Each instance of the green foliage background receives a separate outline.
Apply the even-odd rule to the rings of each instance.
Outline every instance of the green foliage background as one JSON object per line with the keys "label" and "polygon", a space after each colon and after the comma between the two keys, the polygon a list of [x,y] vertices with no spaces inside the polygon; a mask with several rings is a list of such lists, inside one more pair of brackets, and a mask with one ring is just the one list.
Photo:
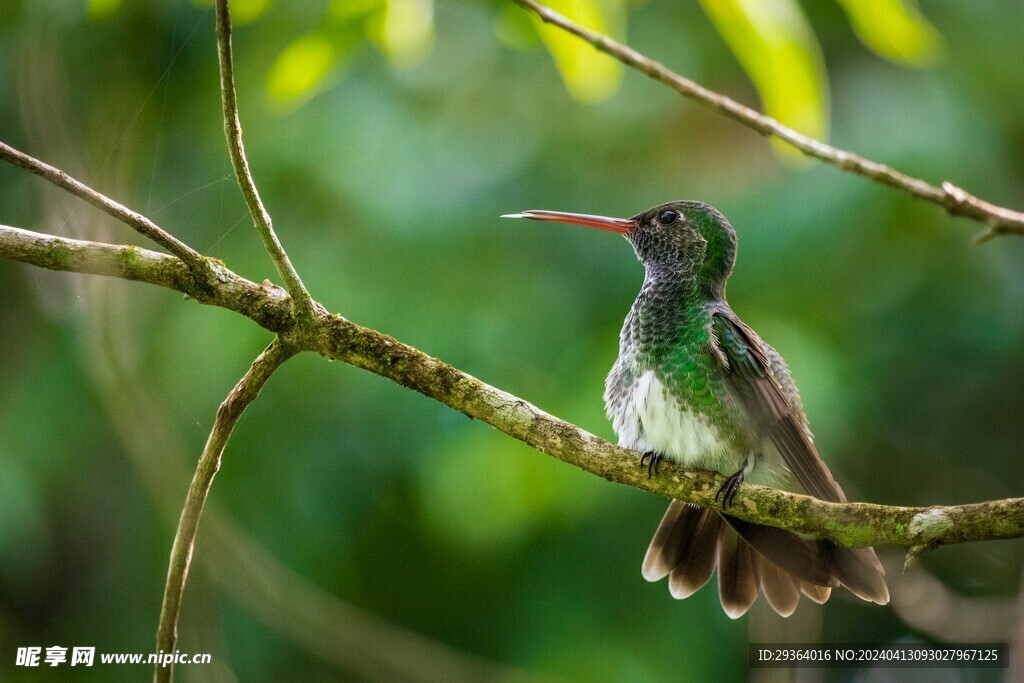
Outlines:
{"label": "green foliage background", "polygon": [[[733,308],[789,359],[822,452],[852,499],[898,504],[956,503],[1019,495],[1024,371],[1024,240],[1005,238],[977,248],[968,241],[976,226],[863,180],[779,154],[766,141],[634,73],[608,74],[607,92],[574,100],[531,24],[495,2],[437,0],[428,42],[404,56],[382,37],[372,2],[358,20],[337,16],[339,2],[259,2],[235,33],[239,95],[249,157],[280,235],[315,298],[351,319],[387,332],[608,439],[614,436],[602,413],[603,378],[616,353],[618,328],[642,277],[627,244],[603,233],[497,219],[530,207],[626,215],[671,198],[700,198],[723,210],[740,232],[740,256],[729,290]],[[340,599],[463,652],[569,680],[732,680],[744,677],[748,624],[726,619],[710,586],[682,604],[639,576],[640,561],[666,501],[602,482],[382,379],[310,356],[287,363],[238,427],[210,499],[284,565]],[[219,402],[270,337],[236,315],[183,302],[176,294],[120,281],[105,287],[114,313],[99,315],[94,280],[0,262],[0,678],[38,676],[12,667],[16,646],[93,645],[106,652],[151,651],[173,528],[143,478],[155,472],[177,506]],[[0,138],[70,172],[148,215],[185,241],[258,282],[272,273],[231,176],[220,120],[212,13],[208,7],[164,0],[139,3],[17,0],[0,3]],[[852,22],[839,3],[809,2],[803,6],[824,81],[814,91],[836,144],[934,181],[948,179],[992,201],[1024,207],[1024,63],[1019,59],[1024,9],[991,3],[923,3],[942,45],[927,58],[886,61],[857,38],[884,54],[885,20]],[[181,667],[182,680],[349,680],[354,675],[327,664],[249,613],[198,569],[186,594],[180,649],[214,654],[215,668]],[[610,25],[642,51],[702,83],[748,102],[773,101],[764,80],[752,81],[699,4],[653,0],[612,6]],[[0,169],[0,223],[76,236],[101,228],[109,241],[138,242],[135,235],[10,167]],[[1020,585],[1020,542],[948,547],[921,563],[957,594],[1011,600]],[[851,641],[930,637],[892,611],[836,596],[821,612],[821,640]],[[95,681],[146,676],[140,669],[107,667],[74,673]],[[150,405],[172,440],[148,432],[130,410]],[[147,443],[148,460],[132,456],[132,441]],[[102,366],[113,353],[121,374]]]}

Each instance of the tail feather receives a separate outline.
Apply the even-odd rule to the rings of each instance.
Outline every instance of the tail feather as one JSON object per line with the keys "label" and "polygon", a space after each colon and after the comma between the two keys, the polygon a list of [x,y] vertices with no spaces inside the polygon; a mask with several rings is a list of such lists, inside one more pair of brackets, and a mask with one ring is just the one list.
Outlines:
{"label": "tail feather", "polygon": [[643,564],[643,576],[651,582],[668,576],[671,594],[679,599],[688,597],[705,585],[717,565],[720,598],[723,608],[730,617],[737,618],[745,613],[756,599],[759,590],[764,592],[769,605],[783,617],[795,612],[801,593],[820,605],[829,599],[832,587],[841,585],[863,600],[884,604],[890,600],[882,568],[871,548],[852,549],[839,547],[829,541],[804,539],[792,532],[746,522],[719,512],[674,500],[670,505],[651,543]]}
{"label": "tail feather", "polygon": [[793,615],[800,600],[799,580],[789,573],[780,569],[772,562],[761,554],[754,553],[755,564],[761,589],[770,606],[781,616],[786,617]]}
{"label": "tail feather", "polygon": [[762,555],[785,571],[803,580],[817,585],[828,586],[832,584],[832,568],[829,556],[821,551],[819,542],[804,539],[794,533],[774,527],[750,523],[731,516],[722,514],[725,521],[748,543]]}
{"label": "tail feather", "polygon": [[695,507],[678,500],[672,500],[650,544],[642,565],[642,575],[649,581],[657,581],[665,577],[679,564],[687,550],[689,539],[697,522],[707,515],[688,514]]}
{"label": "tail feather", "polygon": [[800,581],[800,589],[801,593],[818,604],[824,604],[830,598],[831,592],[831,587],[820,586],[803,581]]}
{"label": "tail feather", "polygon": [[755,566],[754,553],[749,544],[743,542],[733,530],[724,527],[720,537],[718,559],[719,583],[719,594],[721,605],[730,618],[735,619],[745,614],[756,599],[758,592],[758,584]]}
{"label": "tail feather", "polygon": [[718,557],[720,539],[725,528],[722,518],[717,514],[708,510],[702,510],[695,530],[688,540],[683,556],[677,565],[672,569],[669,582],[670,593],[677,599],[683,599],[694,593],[706,584],[714,571]]}
{"label": "tail feather", "polygon": [[845,548],[828,544],[835,575],[839,583],[861,599],[883,605],[888,603],[890,597],[884,578],[884,572],[873,548]]}

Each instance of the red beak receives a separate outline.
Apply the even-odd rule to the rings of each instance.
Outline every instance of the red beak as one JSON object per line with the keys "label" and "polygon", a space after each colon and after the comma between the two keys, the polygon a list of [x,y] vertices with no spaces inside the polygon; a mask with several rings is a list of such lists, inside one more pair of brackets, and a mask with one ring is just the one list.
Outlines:
{"label": "red beak", "polygon": [[624,235],[637,225],[636,221],[629,219],[616,218],[594,215],[541,210],[531,210],[516,214],[508,214],[501,217],[508,218],[523,218],[541,221],[566,223],[596,228],[613,232]]}

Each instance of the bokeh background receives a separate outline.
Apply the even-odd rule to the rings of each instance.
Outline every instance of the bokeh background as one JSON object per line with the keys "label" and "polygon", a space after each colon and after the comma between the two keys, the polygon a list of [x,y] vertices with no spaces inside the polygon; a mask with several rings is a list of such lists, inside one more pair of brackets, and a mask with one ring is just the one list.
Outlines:
{"label": "bokeh background", "polygon": [[[606,438],[614,438],[601,406],[603,379],[616,354],[618,329],[643,276],[627,244],[609,234],[499,219],[498,215],[536,207],[626,216],[676,197],[702,199],[721,209],[739,231],[741,253],[728,292],[734,309],[789,359],[821,451],[852,499],[907,505],[966,502],[1020,495],[1024,397],[1024,241],[1009,236],[975,247],[979,226],[867,181],[795,157],[753,133],[538,26],[511,4],[465,0],[235,1],[237,78],[248,154],[281,238],[315,297],[352,320],[380,329]],[[303,355],[277,373],[234,432],[204,520],[180,628],[182,652],[212,652],[214,665],[177,668],[180,680],[743,680],[748,641],[909,642],[1011,640],[1022,630],[1020,541],[940,548],[901,576],[902,554],[883,550],[894,598],[891,607],[866,606],[839,591],[824,608],[805,603],[784,623],[758,605],[745,620],[726,619],[710,586],[683,603],[640,577],[640,562],[666,501],[573,469],[403,388],[347,366]],[[151,652],[176,513],[219,401],[271,337],[244,318],[150,286],[0,264],[0,679],[144,680],[148,667],[15,670],[16,646],[93,645],[101,652]],[[931,181],[950,180],[995,202],[1024,207],[1024,7],[1018,3],[803,2],[567,0],[553,4],[710,87],[767,110],[798,128]],[[0,138],[62,168],[144,213],[185,241],[256,281],[275,276],[235,187],[221,132],[212,13],[208,3],[165,0],[6,0],[0,4]],[[16,169],[0,166],[0,223],[70,236],[144,244],[129,230]],[[897,680],[892,671],[803,671],[804,680]],[[928,680],[1000,680],[1007,672],[943,671]]]}

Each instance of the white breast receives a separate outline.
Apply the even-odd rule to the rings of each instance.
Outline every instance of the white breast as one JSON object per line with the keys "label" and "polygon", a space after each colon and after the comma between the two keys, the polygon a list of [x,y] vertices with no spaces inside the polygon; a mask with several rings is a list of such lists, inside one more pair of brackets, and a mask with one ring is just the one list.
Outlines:
{"label": "white breast", "polygon": [[732,473],[743,456],[733,452],[729,444],[720,438],[718,430],[704,416],[685,407],[670,394],[652,371],[646,371],[636,379],[630,392],[614,405],[609,404],[609,411],[620,445],[640,451],[654,450],[663,453],[670,459],[686,466]]}

